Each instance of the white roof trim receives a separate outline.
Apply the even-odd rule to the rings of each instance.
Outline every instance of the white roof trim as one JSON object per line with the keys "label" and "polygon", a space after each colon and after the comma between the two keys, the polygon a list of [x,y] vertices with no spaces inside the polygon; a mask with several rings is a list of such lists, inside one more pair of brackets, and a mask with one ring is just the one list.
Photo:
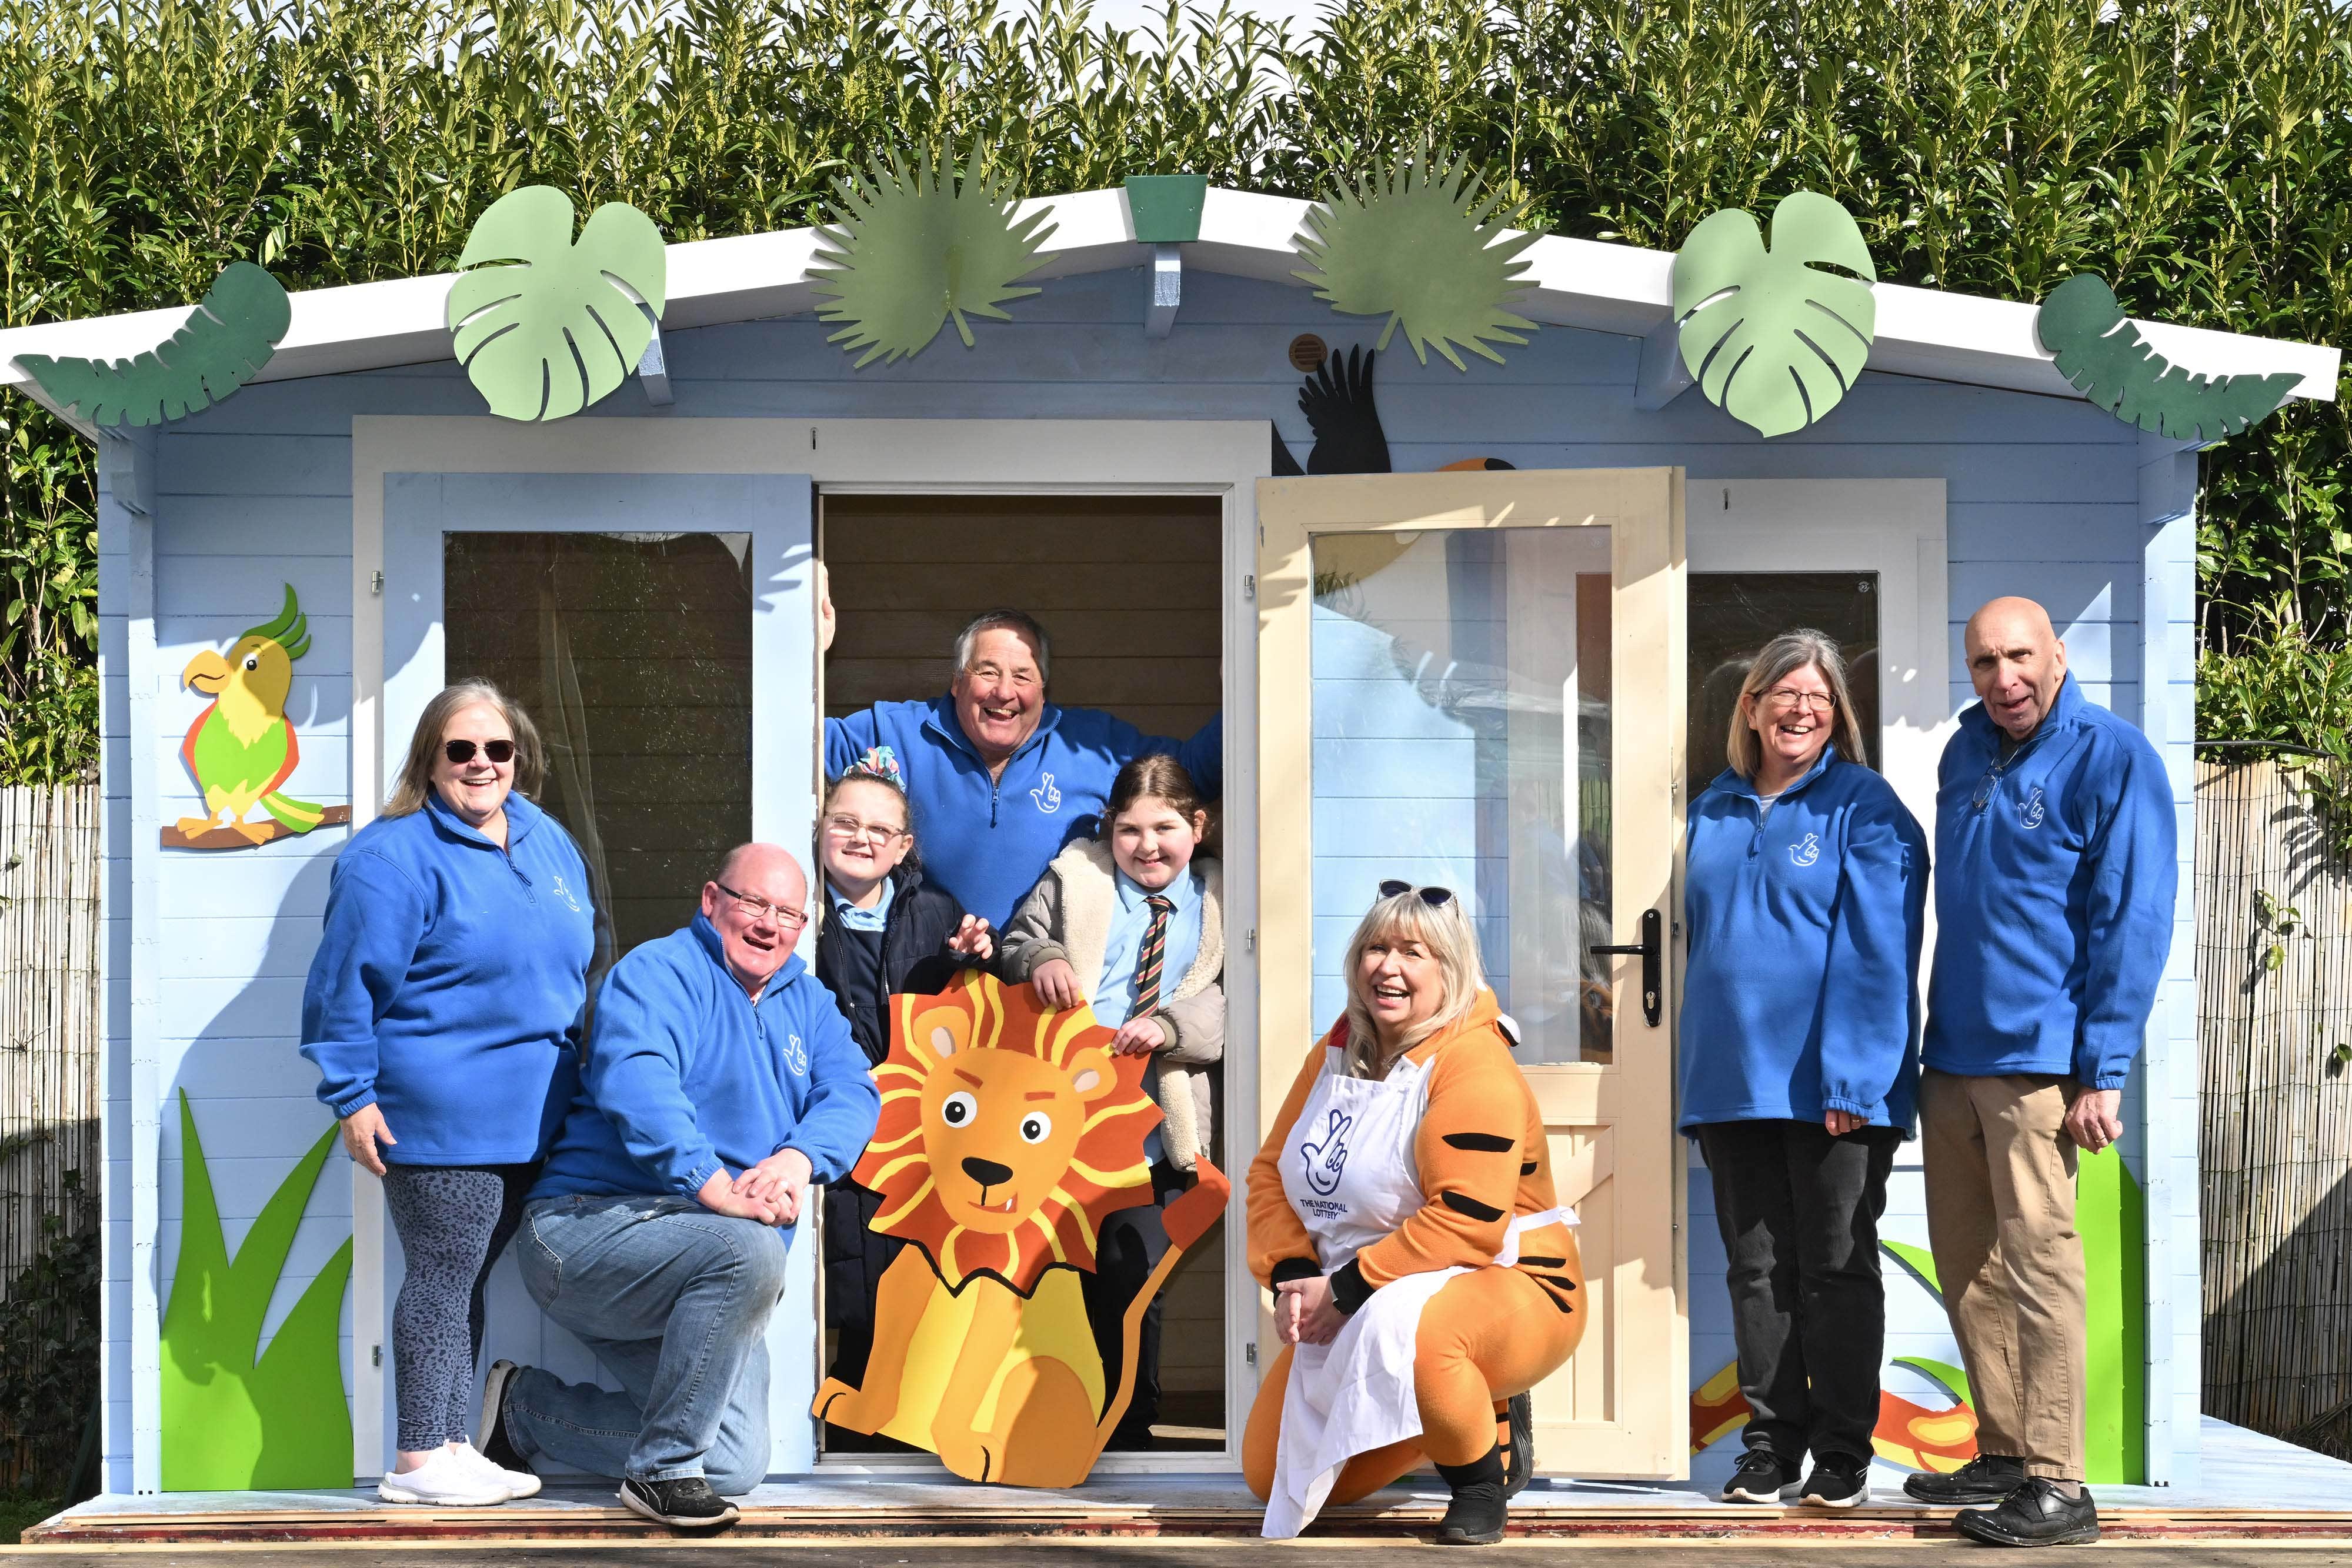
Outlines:
{"label": "white roof trim", "polygon": [[[1884,283],[1876,286],[1877,333],[1867,363],[1873,370],[2076,398],[2034,335],[2035,305]],[[259,380],[272,381],[448,360],[451,349],[442,314],[451,273],[293,293],[290,328]],[[815,229],[803,228],[668,246],[669,294],[662,325],[671,331],[807,312],[821,303],[807,272],[818,243]],[[1670,315],[1673,252],[1551,236],[1527,251],[1536,289],[1514,308],[1540,322],[1639,336]],[[1292,242],[1310,203],[1214,187],[1208,192],[1200,240],[1184,247],[1187,267],[1301,287]],[[2137,323],[2158,351],[2209,374],[2292,372],[2303,378],[2294,395],[2333,402],[2341,356],[2339,349],[2142,321]],[[1149,266],[1152,247],[1134,242],[1123,191],[1113,189],[1024,202],[1023,212],[1051,205],[1056,230],[1046,242],[1047,263],[1034,277],[1059,277]],[[152,347],[179,327],[187,307],[0,330],[0,382],[47,402],[15,360],[21,353],[122,359]]]}

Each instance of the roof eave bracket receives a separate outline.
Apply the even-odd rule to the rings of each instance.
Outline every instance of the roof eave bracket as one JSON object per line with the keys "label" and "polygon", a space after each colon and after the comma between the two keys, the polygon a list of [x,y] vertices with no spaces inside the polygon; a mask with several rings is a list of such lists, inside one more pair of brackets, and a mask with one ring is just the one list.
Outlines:
{"label": "roof eave bracket", "polygon": [[1149,279],[1150,293],[1147,300],[1144,325],[1147,337],[1159,341],[1170,337],[1181,305],[1182,273],[1181,246],[1174,244],[1157,244],[1152,247],[1152,261]]}
{"label": "roof eave bracket", "polygon": [[1635,408],[1654,412],[1664,408],[1696,384],[1685,364],[1679,348],[1679,323],[1669,314],[1651,329],[1643,338],[1633,400]]}

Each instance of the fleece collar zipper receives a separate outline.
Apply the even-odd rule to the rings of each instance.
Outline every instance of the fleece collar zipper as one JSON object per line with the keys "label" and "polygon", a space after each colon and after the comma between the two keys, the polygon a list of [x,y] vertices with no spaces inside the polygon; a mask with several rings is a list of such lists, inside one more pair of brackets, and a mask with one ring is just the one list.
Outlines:
{"label": "fleece collar zipper", "polygon": [[[1006,761],[1004,768],[991,774],[990,827],[998,826],[1002,778],[1017,761],[1043,744],[1057,724],[1062,710],[1051,702],[1044,706],[1038,725],[1028,739]],[[988,766],[954,721],[954,699],[952,694],[933,703],[931,715],[925,720],[924,728],[939,736],[987,771]]]}

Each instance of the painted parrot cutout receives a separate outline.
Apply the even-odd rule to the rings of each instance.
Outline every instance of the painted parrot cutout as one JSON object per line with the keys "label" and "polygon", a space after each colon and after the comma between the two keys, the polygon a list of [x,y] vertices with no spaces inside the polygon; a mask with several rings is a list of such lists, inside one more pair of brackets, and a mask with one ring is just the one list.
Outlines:
{"label": "painted parrot cutout", "polygon": [[[218,826],[254,847],[289,834],[304,834],[330,820],[348,820],[348,808],[331,809],[289,797],[279,791],[299,763],[299,743],[285,710],[294,662],[310,647],[306,617],[289,584],[281,611],[275,620],[246,631],[225,657],[210,650],[199,653],[184,667],[181,684],[213,698],[188,730],[180,752],[205,801],[206,816],[178,819],[178,843],[194,848]],[[257,806],[265,815],[257,821],[245,820]],[[232,839],[224,847],[245,847]]]}

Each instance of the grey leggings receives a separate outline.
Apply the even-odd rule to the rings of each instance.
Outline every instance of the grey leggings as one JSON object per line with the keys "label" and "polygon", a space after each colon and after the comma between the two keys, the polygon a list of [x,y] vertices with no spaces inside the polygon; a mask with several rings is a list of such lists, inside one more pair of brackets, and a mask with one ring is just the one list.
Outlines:
{"label": "grey leggings", "polygon": [[387,1164],[383,1184],[387,1203],[403,1250],[406,1273],[394,1309],[392,1331],[397,1407],[397,1448],[419,1453],[472,1436],[469,1418],[485,1321],[485,1290],[490,1268],[515,1232],[536,1168],[530,1165],[436,1167]]}

